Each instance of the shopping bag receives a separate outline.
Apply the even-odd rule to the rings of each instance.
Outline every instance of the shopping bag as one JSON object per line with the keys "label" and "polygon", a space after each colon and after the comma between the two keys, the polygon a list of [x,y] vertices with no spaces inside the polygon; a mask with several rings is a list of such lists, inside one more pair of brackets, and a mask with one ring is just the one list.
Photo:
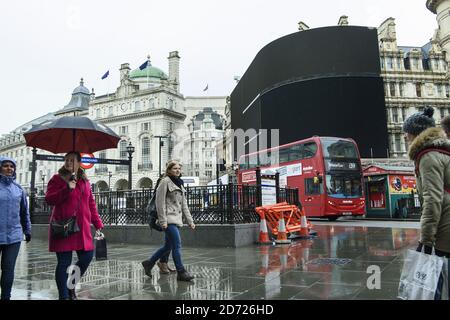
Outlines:
{"label": "shopping bag", "polygon": [[398,292],[398,298],[405,300],[433,300],[435,295],[440,275],[441,274],[444,262],[444,258],[434,255],[434,249],[431,255],[412,250],[408,250],[401,275]]}
{"label": "shopping bag", "polygon": [[94,239],[95,245],[95,256],[96,260],[107,260],[107,246],[106,239],[103,233],[97,231]]}

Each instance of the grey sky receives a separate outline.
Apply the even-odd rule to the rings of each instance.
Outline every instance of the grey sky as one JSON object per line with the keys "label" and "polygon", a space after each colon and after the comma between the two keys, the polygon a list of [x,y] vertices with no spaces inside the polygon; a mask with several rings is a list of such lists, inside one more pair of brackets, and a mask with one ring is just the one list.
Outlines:
{"label": "grey sky", "polygon": [[[150,53],[152,65],[160,68],[167,73],[167,58],[170,51],[178,50],[181,57],[180,66],[181,93],[186,96],[229,95],[235,86],[234,76],[243,74],[258,51],[266,44],[280,37],[297,31],[297,23],[301,20],[311,28],[335,25],[341,15],[349,16],[349,24],[378,27],[388,17],[396,18],[398,45],[421,46],[428,42],[437,27],[436,16],[426,9],[425,0],[323,0],[319,1],[291,0],[268,1],[264,0],[183,0],[160,1],[139,0],[121,1],[107,0],[83,1],[42,0],[30,1],[17,0],[2,3],[0,10],[0,65],[2,72],[0,79],[2,120],[0,134],[7,133],[24,123],[49,112],[58,110],[69,102],[71,93],[82,76],[88,89],[94,88],[97,95],[114,90],[118,85],[120,63],[129,62],[131,69],[137,68]],[[105,80],[99,79],[109,68],[111,76]],[[209,87],[208,93],[202,92],[207,83]]]}

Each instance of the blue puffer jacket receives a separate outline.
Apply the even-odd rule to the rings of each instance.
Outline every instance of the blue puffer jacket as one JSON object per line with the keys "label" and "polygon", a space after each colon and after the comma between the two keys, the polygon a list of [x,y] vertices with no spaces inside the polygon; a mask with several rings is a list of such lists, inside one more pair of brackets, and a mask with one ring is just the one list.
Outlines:
{"label": "blue puffer jacket", "polygon": [[[16,174],[10,177],[0,174],[0,245],[6,245],[16,243],[23,240],[23,234],[31,234],[31,228],[30,217],[28,207],[27,194],[15,180]],[[16,163],[13,159],[5,157],[0,157],[0,165],[5,161],[12,162],[16,168]]]}

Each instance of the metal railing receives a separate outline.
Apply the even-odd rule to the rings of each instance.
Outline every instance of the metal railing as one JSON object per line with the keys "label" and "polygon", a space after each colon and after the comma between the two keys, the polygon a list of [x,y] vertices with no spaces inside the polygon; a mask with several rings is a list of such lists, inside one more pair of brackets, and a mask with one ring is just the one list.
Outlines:
{"label": "metal railing", "polygon": [[[225,185],[193,187],[186,187],[187,193],[186,197],[189,209],[196,224],[237,224],[259,222],[259,216],[254,210],[261,202],[261,187],[254,185],[245,185],[229,184]],[[148,224],[149,220],[148,214],[145,209],[154,191],[149,189],[142,190],[97,192],[93,194],[100,217],[105,225],[111,225]],[[32,223],[48,223],[52,208],[47,205],[43,196],[37,196],[34,201],[34,209],[31,215]],[[277,203],[285,201],[291,204],[298,204],[298,189],[279,188]]]}

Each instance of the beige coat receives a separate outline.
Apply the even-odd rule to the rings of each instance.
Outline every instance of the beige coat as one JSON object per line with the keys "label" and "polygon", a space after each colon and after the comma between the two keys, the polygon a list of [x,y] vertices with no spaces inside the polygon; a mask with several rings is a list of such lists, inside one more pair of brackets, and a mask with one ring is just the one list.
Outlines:
{"label": "beige coat", "polygon": [[[434,151],[425,154],[420,158],[419,169],[419,174],[417,177],[417,187],[422,208],[421,223],[421,242],[429,246],[433,246],[439,250],[450,253],[450,193],[445,190],[450,190],[450,156]],[[409,156],[411,160],[415,160],[418,154],[423,150],[427,148],[438,148],[450,151],[450,142],[447,138],[442,130],[438,128],[429,128],[416,137],[412,143],[409,150]]]}
{"label": "beige coat", "polygon": [[166,224],[175,224],[179,226],[183,226],[182,215],[184,215],[189,226],[194,223],[188,207],[186,197],[186,191],[183,186],[181,189],[168,177],[164,177],[160,182],[156,192],[156,208],[160,225]]}

